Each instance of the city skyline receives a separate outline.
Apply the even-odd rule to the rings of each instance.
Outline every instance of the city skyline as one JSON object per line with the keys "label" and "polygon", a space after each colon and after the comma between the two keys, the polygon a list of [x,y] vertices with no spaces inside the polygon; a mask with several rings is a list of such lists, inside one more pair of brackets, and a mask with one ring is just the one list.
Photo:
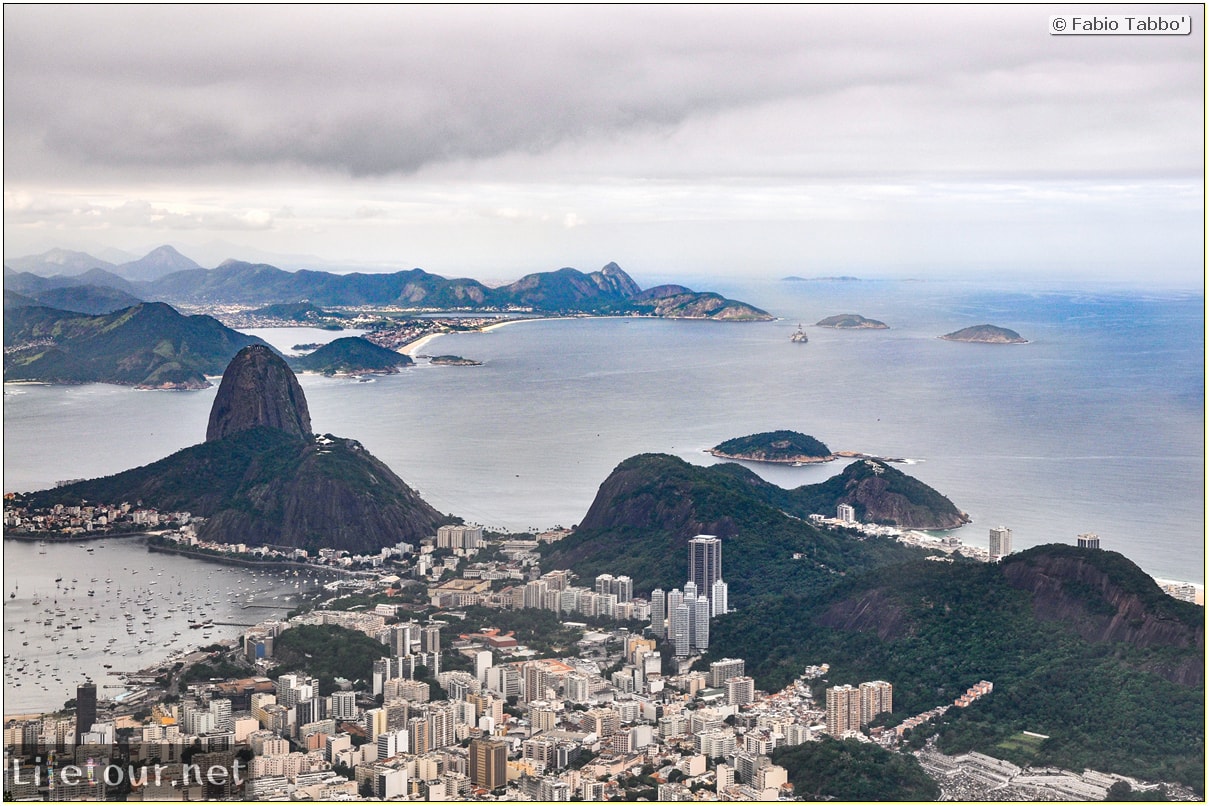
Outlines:
{"label": "city skyline", "polygon": [[40,253],[53,247],[134,256],[167,242],[207,267],[231,257],[295,268],[385,270],[418,267],[443,275],[502,281],[567,265],[591,271],[613,259],[648,282],[679,277],[818,275],[1099,279],[1203,286],[1203,9],[1197,5],[1160,9],[1194,17],[1190,36],[1051,36],[1048,18],[1067,7],[494,7],[471,16],[458,7],[9,6],[5,10],[5,257]]}

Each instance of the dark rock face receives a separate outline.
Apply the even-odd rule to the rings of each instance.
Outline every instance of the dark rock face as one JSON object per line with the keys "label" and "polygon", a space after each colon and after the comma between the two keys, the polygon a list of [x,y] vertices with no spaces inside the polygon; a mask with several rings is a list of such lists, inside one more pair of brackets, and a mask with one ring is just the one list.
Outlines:
{"label": "dark rock face", "polygon": [[306,440],[311,436],[311,422],[304,394],[293,372],[283,360],[265,345],[252,345],[240,351],[226,369],[211,411],[207,432],[207,441],[217,441],[231,434],[261,426],[273,428]]}
{"label": "dark rock face", "polygon": [[1103,643],[1119,642],[1138,647],[1165,647],[1194,648],[1202,652],[1201,657],[1173,663],[1156,662],[1148,669],[1180,685],[1199,685],[1204,679],[1204,624],[1192,625],[1147,603],[1139,593],[1129,590],[1112,576],[1082,556],[1042,555],[1025,561],[1016,561],[1003,564],[1003,571],[1010,585],[1028,591],[1032,596],[1034,616],[1043,621],[1057,621],[1068,625],[1086,640]]}
{"label": "dark rock face", "polygon": [[[386,466],[355,441],[327,436],[310,445],[292,445],[277,456],[255,456],[241,477],[255,482],[238,486],[228,498],[221,501],[198,533],[204,539],[230,543],[265,544],[303,548],[333,547],[356,553],[372,553],[401,540],[414,543],[432,535],[446,519]],[[263,472],[272,464],[286,469]],[[224,446],[244,438],[238,435]]]}
{"label": "dark rock face", "polygon": [[853,504],[866,522],[887,523],[910,529],[950,529],[959,527],[969,522],[968,516],[930,487],[877,460],[862,460],[849,466],[841,475],[844,493],[839,502]]}
{"label": "dark rock face", "polygon": [[857,597],[836,602],[817,619],[821,626],[848,631],[861,632],[874,632],[881,641],[894,640],[914,632],[913,626],[900,605],[879,589],[873,589]]}

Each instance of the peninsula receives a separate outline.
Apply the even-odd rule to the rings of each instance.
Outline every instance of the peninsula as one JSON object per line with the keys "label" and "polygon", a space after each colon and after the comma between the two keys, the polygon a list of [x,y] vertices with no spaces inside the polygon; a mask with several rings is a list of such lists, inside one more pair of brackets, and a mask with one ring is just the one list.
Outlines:
{"label": "peninsula", "polygon": [[1029,342],[1014,330],[987,324],[965,328],[939,337],[944,340],[971,343],[1002,344],[1024,344]]}

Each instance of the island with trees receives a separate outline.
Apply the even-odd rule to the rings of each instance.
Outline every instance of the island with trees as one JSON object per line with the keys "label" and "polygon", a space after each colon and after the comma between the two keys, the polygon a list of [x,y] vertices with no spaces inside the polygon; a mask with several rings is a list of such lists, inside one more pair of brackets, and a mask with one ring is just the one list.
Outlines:
{"label": "island with trees", "polygon": [[481,362],[455,355],[441,355],[430,358],[430,363],[434,365],[449,366],[482,366]]}
{"label": "island with trees", "polygon": [[966,328],[943,335],[941,339],[951,341],[971,343],[1002,344],[1024,344],[1029,342],[1017,332],[1013,330],[988,324],[985,324]]}
{"label": "island with trees", "polygon": [[723,442],[709,450],[712,455],[722,458],[785,464],[800,464],[832,461],[835,457],[828,447],[811,436],[788,430],[777,430],[731,439]]}
{"label": "island with trees", "polygon": [[815,326],[839,329],[889,329],[888,325],[881,321],[867,318],[858,314],[841,314],[827,317],[817,322]]}

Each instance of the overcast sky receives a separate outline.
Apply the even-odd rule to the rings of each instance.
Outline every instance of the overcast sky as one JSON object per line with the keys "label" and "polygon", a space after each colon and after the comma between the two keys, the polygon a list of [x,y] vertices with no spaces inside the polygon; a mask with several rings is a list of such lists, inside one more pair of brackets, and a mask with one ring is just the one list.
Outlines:
{"label": "overcast sky", "polygon": [[[137,255],[166,242],[209,267],[228,257],[267,259],[281,266],[412,268],[495,281],[568,265],[590,271],[613,259],[637,277],[817,275],[1150,278],[1203,287],[1204,21],[1201,5],[1135,8],[1193,16],[1191,36],[1050,36],[1050,14],[1098,11],[1092,6],[787,6],[417,7],[7,5],[4,10],[4,253],[9,259],[57,247]],[[1109,6],[1099,13],[1130,14],[1131,6]]]}

